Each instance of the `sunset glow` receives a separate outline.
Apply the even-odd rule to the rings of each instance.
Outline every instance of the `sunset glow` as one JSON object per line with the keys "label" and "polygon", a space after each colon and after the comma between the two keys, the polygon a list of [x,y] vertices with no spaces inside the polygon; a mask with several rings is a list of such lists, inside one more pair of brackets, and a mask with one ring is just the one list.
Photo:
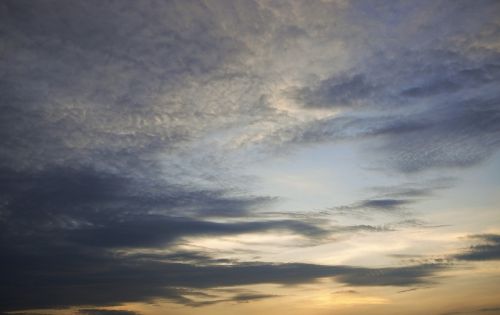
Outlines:
{"label": "sunset glow", "polygon": [[0,315],[360,315],[494,315],[500,313],[500,0],[137,0],[0,0],[0,179]]}

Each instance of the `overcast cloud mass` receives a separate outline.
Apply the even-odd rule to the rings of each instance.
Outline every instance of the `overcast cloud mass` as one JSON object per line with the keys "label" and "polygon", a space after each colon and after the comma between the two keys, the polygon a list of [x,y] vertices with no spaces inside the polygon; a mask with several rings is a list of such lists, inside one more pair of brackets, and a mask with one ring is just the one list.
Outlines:
{"label": "overcast cloud mass", "polygon": [[1,0],[0,9],[0,314],[146,315],[231,314],[385,314],[500,314],[500,1],[240,0],[125,1]]}

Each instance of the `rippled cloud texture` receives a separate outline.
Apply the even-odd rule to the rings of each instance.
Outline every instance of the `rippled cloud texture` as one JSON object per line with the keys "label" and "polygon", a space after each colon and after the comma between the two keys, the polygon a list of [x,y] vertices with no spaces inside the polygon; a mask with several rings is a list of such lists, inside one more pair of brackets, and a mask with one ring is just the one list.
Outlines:
{"label": "rippled cloud texture", "polygon": [[0,255],[0,314],[152,315],[157,314],[497,314],[500,308],[500,59],[500,3],[496,1],[249,1],[113,1],[5,0],[0,2]]}

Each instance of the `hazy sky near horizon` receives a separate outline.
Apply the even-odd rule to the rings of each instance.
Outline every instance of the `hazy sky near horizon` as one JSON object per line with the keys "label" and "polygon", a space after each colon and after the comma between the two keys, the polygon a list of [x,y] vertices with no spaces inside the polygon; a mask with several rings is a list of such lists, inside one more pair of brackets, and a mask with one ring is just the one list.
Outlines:
{"label": "hazy sky near horizon", "polygon": [[402,1],[286,0],[125,1],[0,0],[0,314],[148,315],[273,314],[305,315],[390,314],[500,314],[500,1]]}

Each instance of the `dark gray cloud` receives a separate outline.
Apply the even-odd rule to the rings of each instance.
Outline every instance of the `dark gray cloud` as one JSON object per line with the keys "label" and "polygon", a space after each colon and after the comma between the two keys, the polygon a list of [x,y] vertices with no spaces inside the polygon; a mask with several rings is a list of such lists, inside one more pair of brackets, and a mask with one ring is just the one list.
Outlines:
{"label": "dark gray cloud", "polygon": [[430,97],[441,94],[450,94],[464,89],[477,88],[487,85],[500,79],[500,66],[498,63],[498,56],[494,55],[488,59],[484,60],[482,64],[476,65],[472,63],[465,61],[462,69],[455,70],[449,69],[443,74],[434,74],[435,80],[428,82],[422,82],[411,88],[406,89],[401,92],[402,96],[416,97]]}
{"label": "dark gray cloud", "polygon": [[[59,168],[36,171],[4,169],[0,172],[0,188],[2,203],[0,210],[0,248],[2,255],[0,266],[2,281],[0,288],[0,309],[7,310],[82,305],[110,305],[128,301],[145,301],[158,297],[167,297],[182,302],[184,297],[171,287],[181,286],[192,287],[217,286],[216,279],[207,274],[209,285],[196,284],[199,266],[235,263],[230,260],[213,258],[205,253],[185,252],[173,252],[163,255],[149,255],[125,256],[115,254],[116,249],[163,248],[186,236],[231,235],[253,232],[286,231],[299,234],[309,238],[320,238],[328,234],[322,227],[296,220],[262,220],[252,216],[250,210],[269,202],[269,198],[235,197],[227,196],[225,191],[196,190],[192,188],[172,185],[154,176],[145,181],[140,178],[113,174],[89,168]],[[237,220],[229,222],[210,221],[216,212]],[[159,280],[157,273],[177,274],[181,278]],[[218,278],[225,276],[216,269]]]}
{"label": "dark gray cloud", "polygon": [[403,293],[412,292],[420,289],[422,288],[411,288],[409,289],[401,290],[396,293]]}
{"label": "dark gray cloud", "polygon": [[378,228],[382,230],[391,231],[407,227],[430,228],[435,228],[449,226],[441,224],[432,224],[412,216],[412,206],[427,199],[434,196],[440,191],[452,187],[455,182],[455,178],[444,177],[440,177],[420,182],[414,182],[402,183],[396,186],[378,186],[368,189],[376,194],[369,198],[357,201],[350,204],[332,207],[326,211],[320,212],[328,214],[332,212],[336,214],[345,215],[366,219],[373,218],[374,215],[387,215],[400,217],[398,221],[392,222]]}
{"label": "dark gray cloud", "polygon": [[[200,307],[222,303],[232,302],[237,303],[247,303],[253,301],[279,297],[278,295],[264,294],[251,291],[239,293],[232,296],[228,298],[196,291],[188,290],[176,289],[179,293],[179,295],[175,297],[171,296],[169,298],[177,303],[192,307]],[[186,296],[190,296],[201,297],[205,300],[195,300]],[[183,293],[188,293],[185,295],[180,295]]]}
{"label": "dark gray cloud", "polygon": [[494,234],[483,234],[479,235],[473,235],[468,238],[479,243],[470,247],[462,253],[455,255],[454,258],[462,260],[474,261],[493,260],[500,260],[500,235]]}
{"label": "dark gray cloud", "polygon": [[[493,49],[481,49],[471,50],[466,46],[452,42],[446,37],[435,38],[426,33],[434,39],[426,44],[407,43],[409,47],[389,46],[384,49],[391,49],[391,57],[378,53],[366,53],[365,60],[349,71],[351,75],[335,74],[319,82],[299,87],[288,95],[305,108],[317,107],[341,109],[335,117],[306,122],[302,125],[277,131],[270,141],[281,140],[295,145],[357,139],[374,139],[372,148],[377,147],[375,158],[386,168],[406,173],[411,173],[434,169],[463,168],[476,165],[494,154],[500,147],[499,138],[500,96],[496,87],[500,79],[500,55]],[[496,25],[486,20],[474,26],[476,31],[493,32]],[[489,4],[491,12],[499,12],[498,4],[489,3],[482,7],[468,7],[469,13],[482,12]],[[459,35],[467,44],[476,37],[472,33],[465,32]]]}
{"label": "dark gray cloud", "polygon": [[[105,306],[129,302],[144,302],[159,298],[167,298],[175,302],[191,306],[200,306],[225,302],[244,302],[272,297],[258,293],[235,295],[231,297],[214,297],[207,301],[194,300],[183,288],[208,289],[223,286],[236,286],[262,283],[295,284],[312,282],[321,277],[337,277],[342,282],[369,285],[407,285],[401,278],[406,278],[407,283],[421,282],[442,268],[438,265],[425,267],[428,272],[407,273],[406,269],[394,270],[383,268],[385,281],[365,276],[366,281],[357,278],[356,273],[369,273],[370,269],[346,266],[326,266],[299,264],[248,263],[214,257],[213,253],[178,251],[171,246],[184,237],[195,236],[215,236],[274,231],[288,231],[312,240],[320,240],[334,233],[375,232],[388,230],[383,228],[366,225],[342,226],[327,226],[318,221],[293,219],[272,219],[254,212],[274,199],[259,197],[236,197],[223,190],[201,190],[172,184],[159,177],[150,177],[145,180],[141,177],[121,175],[92,168],[58,167],[39,170],[20,170],[3,168],[0,174],[0,190],[3,203],[0,212],[0,248],[2,252],[0,298],[1,309],[8,310],[94,305]],[[135,254],[118,252],[117,249],[159,249],[169,249],[169,253],[161,254],[149,252]],[[215,216],[232,220],[226,221],[210,220]]]}
{"label": "dark gray cloud", "polygon": [[[228,14],[218,11],[218,3],[210,8],[200,1],[174,1],[166,2],[153,0],[140,4],[132,2],[92,1],[81,3],[58,1],[31,3],[27,1],[6,1],[2,3],[0,28],[5,42],[0,67],[3,75],[0,83],[2,116],[0,134],[3,144],[0,159],[0,164],[22,168],[38,168],[63,164],[82,165],[94,164],[107,169],[150,172],[158,152],[167,152],[178,149],[199,135],[237,121],[241,116],[258,118],[260,113],[245,114],[238,105],[220,102],[220,96],[209,95],[201,100],[184,91],[207,79],[235,75],[238,70],[230,71],[239,61],[234,58],[248,51],[246,44],[239,39],[248,23],[242,23],[243,17],[256,7],[252,2],[247,4],[244,13],[229,9]],[[242,31],[235,35],[223,30],[230,24],[237,25]]]}
{"label": "dark gray cloud", "polygon": [[[189,288],[206,289],[220,287],[268,283],[288,285],[314,282],[317,278],[332,277],[343,283],[360,286],[406,286],[429,282],[434,274],[447,266],[435,264],[388,268],[366,268],[347,266],[333,266],[302,264],[241,263],[229,265],[210,265],[200,266],[182,263],[166,263],[155,260],[112,254],[94,250],[80,253],[66,252],[61,248],[43,249],[43,254],[27,254],[15,257],[8,255],[2,262],[2,270],[8,269],[8,274],[3,275],[0,298],[2,309],[7,310],[84,305],[112,305],[125,302],[142,301],[149,301],[155,298],[166,298],[178,303],[195,306],[199,306],[196,301],[188,297],[190,293],[177,288]],[[238,302],[270,297],[268,295],[234,295],[230,300]]]}
{"label": "dark gray cloud", "polygon": [[370,191],[377,193],[370,198],[358,201],[351,204],[329,208],[329,210],[337,214],[353,216],[358,218],[367,219],[373,219],[375,216],[386,215],[399,218],[396,220],[392,219],[390,223],[385,224],[383,228],[388,231],[393,231],[408,228],[430,229],[451,226],[447,224],[432,223],[415,217],[415,211],[412,206],[429,199],[433,197],[440,191],[452,187],[455,182],[454,178],[445,177],[443,178],[437,178],[420,182],[414,182],[402,183],[396,186],[382,186],[372,187]]}
{"label": "dark gray cloud", "polygon": [[369,200],[366,200],[362,202],[359,206],[360,208],[364,208],[384,210],[389,210],[389,211],[402,209],[401,208],[404,206],[412,203],[412,201],[410,200],[394,199],[373,199]]}
{"label": "dark gray cloud", "polygon": [[[143,302],[163,297],[189,306],[201,306],[215,303],[248,301],[270,297],[259,293],[229,297],[216,297],[201,302],[179,288],[207,289],[224,286],[235,286],[264,283],[289,284],[308,283],[322,277],[336,277],[341,282],[358,285],[408,285],[425,281],[444,266],[434,265],[413,267],[372,269],[347,266],[326,266],[299,264],[248,263],[218,258],[203,252],[171,251],[165,254],[143,253],[120,253],[115,249],[157,249],[187,236],[223,235],[284,230],[314,239],[320,239],[334,232],[379,231],[370,226],[334,227],[327,228],[297,220],[273,220],[248,217],[247,207],[262,205],[262,200],[227,198],[221,192],[197,191],[170,185],[155,177],[144,183],[140,178],[120,176],[91,169],[74,169],[58,168],[36,172],[5,170],[1,173],[2,205],[0,220],[0,247],[2,251],[0,298],[1,309],[8,310],[95,305],[105,306],[129,302]],[[234,209],[241,219],[225,223],[209,220],[210,216],[203,216],[201,211],[195,216],[182,215],[185,209],[201,209],[205,206],[214,209],[218,207]]]}
{"label": "dark gray cloud", "polygon": [[342,226],[334,228],[333,227],[334,231],[339,232],[345,232],[349,233],[358,232],[382,232],[393,231],[390,227],[384,226],[363,225],[354,225],[352,226]]}
{"label": "dark gray cloud", "polygon": [[492,307],[483,307],[485,308],[467,310],[453,311],[442,313],[439,315],[449,315],[464,314],[468,314],[487,313],[492,312],[495,314],[496,314],[500,311],[500,307],[494,306],[490,306]]}
{"label": "dark gray cloud", "polygon": [[403,172],[415,172],[428,169],[453,167],[458,168],[473,166],[490,156],[497,150],[500,143],[498,139],[500,112],[499,99],[496,95],[494,99],[478,100],[468,100],[458,104],[452,104],[446,105],[432,111],[425,112],[421,117],[429,122],[429,126],[421,131],[409,134],[404,137],[391,135],[381,147],[382,151],[386,150],[393,153],[392,157],[388,159],[388,163],[393,165]]}
{"label": "dark gray cloud", "polygon": [[190,263],[196,265],[228,264],[238,263],[237,259],[214,258],[210,253],[198,251],[174,250],[176,251],[164,254],[150,254],[146,253],[138,254],[133,254],[133,258],[139,259],[152,260],[162,262],[185,263]]}
{"label": "dark gray cloud", "polygon": [[456,181],[456,178],[448,177],[442,177],[429,180],[418,183],[416,182],[402,183],[396,186],[381,186],[373,187],[372,190],[377,193],[378,198],[406,198],[416,200],[423,198],[431,197],[436,195],[436,193],[442,190],[452,188]]}
{"label": "dark gray cloud", "polygon": [[[284,231],[300,235],[311,240],[320,240],[334,233],[352,233],[361,231],[378,232],[386,229],[366,225],[344,226],[327,226],[313,220],[283,219],[270,219],[247,210],[265,205],[267,198],[234,197],[226,196],[224,191],[202,191],[174,185],[154,177],[144,181],[140,178],[123,176],[87,168],[80,169],[59,167],[34,172],[4,169],[0,174],[0,184],[3,202],[0,214],[0,248],[2,252],[0,298],[1,309],[7,310],[95,305],[104,306],[130,302],[150,301],[156,298],[167,298],[175,302],[193,306],[201,306],[215,303],[251,301],[270,297],[259,293],[229,297],[216,297],[207,301],[199,301],[188,296],[181,288],[206,289],[223,286],[233,286],[263,283],[296,284],[312,282],[321,277],[339,277],[341,282],[371,285],[407,285],[401,278],[406,278],[408,283],[421,282],[439,270],[440,266],[425,267],[427,272],[407,273],[405,269],[395,270],[383,268],[385,281],[365,276],[366,281],[357,278],[356,273],[369,273],[370,269],[345,266],[326,266],[299,264],[248,263],[214,257],[213,253],[177,251],[172,245],[186,237],[234,235],[259,232]],[[203,208],[234,211],[230,221],[212,221],[213,210],[207,215]],[[116,251],[126,249],[159,249],[169,249],[169,253],[159,254],[147,251],[135,254]]]}
{"label": "dark gray cloud", "polygon": [[460,89],[458,85],[451,81],[443,80],[445,81],[432,82],[427,85],[424,85],[407,89],[401,92],[402,96],[421,97],[426,97],[444,93],[449,93],[454,92]]}
{"label": "dark gray cloud", "polygon": [[114,247],[155,247],[167,244],[174,241],[183,236],[199,236],[234,235],[253,232],[278,231],[288,231],[309,236],[316,236],[327,235],[327,231],[320,228],[303,222],[288,220],[260,221],[229,223],[220,223],[181,218],[171,218],[162,216],[142,215],[140,216],[133,216],[124,221],[106,226],[84,227],[68,233],[68,239],[73,242],[80,244],[91,246]]}
{"label": "dark gray cloud", "polygon": [[438,269],[445,268],[444,265],[434,264],[422,264],[422,265],[399,267],[390,268],[372,269],[357,270],[355,273],[347,273],[339,276],[338,279],[342,282],[355,286],[410,286],[415,284],[430,283],[429,278],[425,278]]}
{"label": "dark gray cloud", "polygon": [[255,300],[267,299],[277,297],[276,295],[264,294],[252,293],[248,293],[250,294],[239,294],[230,299],[235,302],[247,302]]}
{"label": "dark gray cloud", "polygon": [[[6,242],[11,238],[20,242],[24,237],[28,243],[34,234],[43,239],[50,240],[56,239],[81,245],[107,248],[128,247],[153,247],[167,244],[185,236],[224,235],[277,230],[284,230],[310,237],[319,237],[327,235],[327,230],[315,225],[296,220],[261,220],[251,217],[249,209],[263,204],[266,198],[247,198],[224,197],[221,191],[198,191],[188,190],[166,184],[162,186],[160,181],[144,184],[131,178],[121,177],[88,169],[78,170],[54,169],[36,173],[17,172],[4,170],[0,175],[3,199],[5,203],[1,212],[1,224]],[[225,213],[227,217],[239,217],[240,221],[223,223],[208,220],[216,212]]]}
{"label": "dark gray cloud", "polygon": [[320,82],[317,87],[312,88],[308,87],[301,88],[291,92],[291,96],[307,107],[315,108],[344,107],[352,106],[357,100],[368,98],[375,87],[370,84],[362,74],[358,74],[351,76],[345,76],[332,77]]}
{"label": "dark gray cloud", "polygon": [[487,308],[482,308],[477,311],[484,312],[500,312],[500,307],[485,307]]}
{"label": "dark gray cloud", "polygon": [[[406,214],[407,206],[416,202],[416,200],[410,199],[366,199],[349,205],[339,206],[328,209],[338,214],[350,215],[359,216],[364,216],[377,213],[386,213],[395,214],[399,215]],[[384,228],[388,230],[392,229],[388,227]]]}
{"label": "dark gray cloud", "polygon": [[333,292],[333,294],[358,294],[361,292],[354,290],[340,290]]}
{"label": "dark gray cloud", "polygon": [[378,164],[386,168],[394,169],[406,173],[411,173],[440,168],[462,168],[476,165],[492,155],[499,148],[500,102],[500,96],[493,90],[479,98],[450,100],[444,100],[434,106],[422,107],[416,114],[400,113],[396,115],[387,115],[386,111],[381,111],[380,115],[368,117],[356,116],[352,114],[341,115],[337,117],[313,121],[299,127],[280,130],[268,140],[281,139],[288,143],[299,145],[332,141],[364,139],[372,138],[376,141],[371,148],[376,150],[370,152],[374,157],[379,159]]}
{"label": "dark gray cloud", "polygon": [[140,314],[134,311],[120,310],[95,309],[82,309],[78,311],[79,314],[88,315],[138,315]]}

